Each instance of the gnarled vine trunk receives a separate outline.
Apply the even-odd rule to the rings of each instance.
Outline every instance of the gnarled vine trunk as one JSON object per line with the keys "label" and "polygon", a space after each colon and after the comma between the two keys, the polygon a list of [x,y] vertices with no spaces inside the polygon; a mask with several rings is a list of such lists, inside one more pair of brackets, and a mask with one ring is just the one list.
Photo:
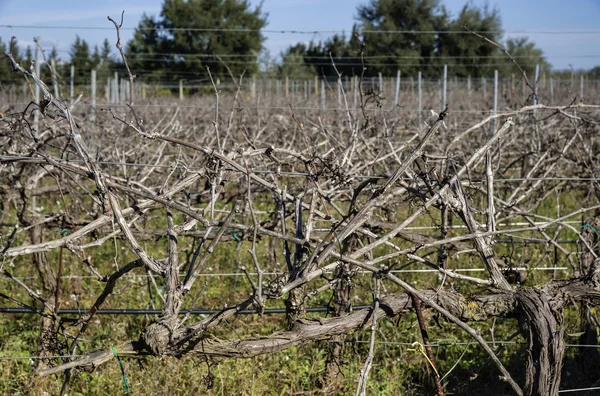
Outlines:
{"label": "gnarled vine trunk", "polygon": [[563,316],[563,303],[560,296],[552,295],[543,289],[533,288],[524,288],[516,291],[517,309],[521,330],[528,341],[528,353],[526,365],[526,379],[524,391],[526,395],[557,396],[560,388],[561,371],[566,347],[564,339]]}

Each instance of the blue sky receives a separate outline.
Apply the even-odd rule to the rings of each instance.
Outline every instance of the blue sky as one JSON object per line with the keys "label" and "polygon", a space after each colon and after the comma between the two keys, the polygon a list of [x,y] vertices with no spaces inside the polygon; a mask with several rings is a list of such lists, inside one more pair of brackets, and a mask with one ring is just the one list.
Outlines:
{"label": "blue sky", "polygon": [[[103,0],[99,2],[82,0],[78,1],[56,0],[0,0],[0,25],[55,26],[66,26],[74,29],[52,29],[12,28],[0,27],[0,36],[5,43],[13,35],[17,37],[22,48],[33,44],[33,36],[40,35],[43,48],[50,48],[54,45],[59,51],[59,57],[67,61],[69,48],[77,33],[93,46],[99,44],[107,37],[113,44],[117,40],[112,25],[106,18],[107,14],[116,19],[125,9],[125,27],[134,28],[144,12],[149,15],[159,15],[162,0]],[[487,2],[500,10],[504,30],[508,32],[505,37],[528,36],[544,51],[549,61],[558,69],[568,68],[570,64],[576,69],[593,67],[600,64],[600,0],[499,0]],[[369,0],[264,0],[262,10],[269,14],[267,30],[337,31],[349,32],[355,20],[357,4],[365,4]],[[324,40],[329,34],[287,34],[268,33],[265,45],[272,55],[276,56],[289,45],[299,41]],[[467,0],[442,0],[448,10],[456,16]],[[126,41],[133,36],[133,30],[124,30],[121,38]],[[477,7],[486,4],[485,0],[471,0]],[[525,33],[524,32],[551,32],[570,32],[569,34]],[[105,27],[109,30],[88,29],[91,27]],[[249,0],[253,4],[259,4],[260,0]]]}

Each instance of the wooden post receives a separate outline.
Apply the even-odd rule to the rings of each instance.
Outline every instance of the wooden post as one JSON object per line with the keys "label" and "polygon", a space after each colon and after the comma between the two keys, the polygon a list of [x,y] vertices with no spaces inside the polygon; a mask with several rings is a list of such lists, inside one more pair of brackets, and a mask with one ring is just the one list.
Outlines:
{"label": "wooden post", "polygon": [[255,100],[256,96],[256,80],[255,76],[252,77],[251,86],[251,99],[254,100]]}
{"label": "wooden post", "polygon": [[[498,96],[498,70],[494,70],[494,89],[493,110],[493,115],[497,114]],[[498,119],[496,118],[494,119],[493,128],[493,134],[495,134],[497,130],[497,125]]]}
{"label": "wooden post", "polygon": [[289,96],[289,78],[287,75],[285,78],[285,97],[288,98]]}
{"label": "wooden post", "polygon": [[356,85],[358,84],[358,80],[356,76],[353,76],[351,82],[352,80],[352,84],[353,102],[353,109],[356,110],[357,108],[357,103],[358,91],[360,88]]}
{"label": "wooden post", "polygon": [[113,96],[113,100],[112,100],[115,104],[119,102],[119,83],[118,72],[114,72],[114,77],[112,81],[113,83],[113,91],[112,89]]}
{"label": "wooden post", "polygon": [[321,108],[324,109],[325,109],[326,103],[326,98],[325,93],[326,95],[325,88],[325,82],[323,78],[321,81]]}
{"label": "wooden post", "polygon": [[[40,37],[36,37],[34,41],[35,41],[36,45],[35,56],[35,73],[39,78],[41,70],[40,45]],[[39,133],[39,109],[34,112],[34,121],[33,130],[34,138],[37,140]],[[38,85],[34,83],[34,101],[38,106],[40,102],[40,89]]]}
{"label": "wooden post", "polygon": [[401,71],[399,70],[397,70],[396,85],[395,90],[394,103],[394,107],[397,107],[399,102],[400,85],[401,79]]}
{"label": "wooden post", "polygon": [[182,101],[184,100],[183,84],[183,80],[181,78],[179,81],[179,100]]}
{"label": "wooden post", "polygon": [[96,105],[96,70],[91,70],[91,112],[90,119],[93,123],[95,121]]}
{"label": "wooden post", "polygon": [[534,83],[534,91],[533,104],[536,105],[538,104],[538,89],[539,69],[539,64],[536,64],[535,70]]}
{"label": "wooden post", "polygon": [[582,72],[580,75],[580,92],[579,97],[580,95],[580,101],[583,101],[584,87],[584,76]]}
{"label": "wooden post", "polygon": [[318,95],[319,93],[319,87],[318,80],[318,76],[314,76],[314,84],[315,92],[314,90],[315,95]]}
{"label": "wooden post", "polygon": [[52,79],[55,98],[59,99],[59,88],[58,81],[56,73],[56,65],[55,58],[51,58]]}
{"label": "wooden post", "polygon": [[72,105],[74,98],[74,87],[75,73],[75,69],[74,65],[71,65],[70,70],[70,102]]}
{"label": "wooden post", "polygon": [[443,70],[442,90],[442,105],[441,110],[443,111],[444,110],[446,106],[447,84],[447,65],[444,65]]}
{"label": "wooden post", "polygon": [[487,79],[482,77],[482,82],[481,80],[482,86],[483,98],[484,102],[486,101],[487,97]]}
{"label": "wooden post", "polygon": [[337,84],[338,103],[338,108],[341,109],[342,107],[342,81],[340,77],[338,77]]}
{"label": "wooden post", "polygon": [[554,102],[554,87],[552,74],[549,79],[550,91],[550,104],[551,106]]}
{"label": "wooden post", "polygon": [[422,74],[420,70],[418,73],[418,106],[419,124],[419,128],[422,122]]}
{"label": "wooden post", "polygon": [[470,74],[467,78],[467,93],[469,100],[471,96],[471,77]]}

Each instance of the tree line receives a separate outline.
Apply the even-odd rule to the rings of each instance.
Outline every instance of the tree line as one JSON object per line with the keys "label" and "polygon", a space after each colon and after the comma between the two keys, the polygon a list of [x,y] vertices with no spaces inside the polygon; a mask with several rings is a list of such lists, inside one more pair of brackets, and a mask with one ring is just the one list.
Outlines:
{"label": "tree line", "polygon": [[[267,26],[268,15],[263,12],[261,6],[252,7],[247,0],[165,0],[159,16],[143,16],[126,48],[129,65],[138,77],[148,82],[173,82],[182,79],[189,81],[208,80],[207,68],[216,77],[262,74],[271,77],[308,78],[314,76],[335,76],[338,72],[345,76],[395,76],[398,69],[405,75],[415,75],[419,70],[425,78],[439,76],[442,65],[448,65],[450,74],[459,77],[474,77],[489,76],[496,70],[505,75],[518,72],[503,51],[469,32],[482,32],[487,38],[504,46],[527,73],[533,75],[536,63],[547,71],[552,70],[542,50],[526,38],[503,39],[502,23],[498,9],[487,6],[478,7],[468,2],[456,16],[452,16],[440,0],[370,0],[357,8],[356,23],[348,34],[336,34],[323,40],[291,45],[276,58],[271,57],[263,47],[265,38],[261,30]],[[103,80],[115,71],[125,71],[121,61],[111,55],[112,44],[107,40],[92,50],[86,41],[77,36],[71,47],[68,61],[59,62],[58,73],[64,79],[68,78],[70,66],[75,66],[77,85],[89,82],[90,70],[95,68],[99,79]],[[14,82],[17,76],[10,72],[9,62],[1,62],[0,67],[0,81],[4,83]],[[16,43],[13,53],[26,65],[31,65],[33,50],[29,47],[21,52]],[[0,51],[6,52],[8,44],[0,39]],[[600,66],[591,70],[592,76],[600,77]],[[48,57],[58,59],[57,52],[53,50]]]}

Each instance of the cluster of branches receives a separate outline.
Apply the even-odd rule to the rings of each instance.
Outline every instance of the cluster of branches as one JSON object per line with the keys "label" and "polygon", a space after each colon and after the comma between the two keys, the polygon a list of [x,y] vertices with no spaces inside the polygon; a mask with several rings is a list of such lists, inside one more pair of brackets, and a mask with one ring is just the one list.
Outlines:
{"label": "cluster of branches", "polygon": [[[178,357],[187,355],[247,358],[329,338],[340,337],[370,326],[373,343],[360,377],[358,393],[363,393],[372,361],[377,322],[409,310],[432,310],[478,341],[514,394],[557,395],[561,385],[561,368],[565,352],[564,311],[574,303],[589,311],[581,326],[594,344],[596,329],[589,310],[598,300],[600,279],[597,216],[600,206],[597,182],[586,184],[585,206],[553,218],[537,213],[548,197],[574,187],[567,180],[549,186],[533,177],[599,177],[595,155],[598,150],[598,105],[526,106],[478,120],[462,120],[446,108],[428,120],[425,127],[376,109],[361,90],[361,112],[345,111],[325,125],[317,114],[295,115],[293,106],[280,123],[263,126],[251,106],[245,107],[237,78],[238,91],[224,103],[216,87],[214,113],[203,114],[205,131],[194,134],[180,126],[181,110],[159,115],[130,105],[124,113],[106,112],[97,129],[74,116],[67,105],[53,97],[42,80],[7,53],[14,71],[32,78],[44,93],[44,102],[1,119],[0,134],[3,217],[16,212],[16,226],[2,238],[3,275],[37,304],[35,308],[17,296],[2,296],[17,304],[37,310],[42,315],[40,354],[48,356],[74,354],[98,310],[106,303],[125,274],[145,270],[164,287],[162,314],[134,339],[126,340],[116,349],[119,355]],[[197,283],[210,264],[218,265],[213,253],[233,237],[249,252],[238,262],[241,272],[252,267],[259,277],[247,277],[247,295],[207,319],[195,320],[179,315],[184,306],[193,307],[202,290]],[[519,330],[530,345],[523,363],[527,378],[519,385],[491,347],[467,322],[486,321],[500,317],[518,318]],[[71,322],[58,313],[66,286],[60,284],[63,254],[71,256],[104,286],[88,313]],[[229,330],[229,340],[210,336],[240,310],[253,307],[259,312],[278,301],[286,307],[286,326],[270,336],[251,336],[241,340]],[[512,266],[534,268],[545,262],[553,248],[572,268],[572,278],[537,284],[516,283]],[[37,373],[42,376],[66,372],[66,384],[74,369],[95,368],[115,357],[110,349],[39,365]],[[496,241],[501,237],[540,241],[548,248],[540,262],[527,264],[527,257],[500,258]],[[408,263],[438,271],[444,281],[433,290],[415,287],[391,271]],[[366,310],[352,311],[359,270],[373,274],[373,306]],[[114,266],[96,262],[98,251],[117,239],[134,258]],[[310,319],[305,309],[314,298],[330,295],[334,301],[335,317]],[[37,269],[44,291],[40,293],[12,273],[30,261]],[[466,255],[486,269],[484,277],[473,277],[456,272],[456,258]],[[121,173],[102,164],[125,159],[155,166]],[[493,180],[497,177],[527,176],[510,190],[497,188]],[[569,230],[578,238],[577,252],[560,244],[561,230]],[[437,232],[424,235],[407,231],[414,223],[438,224]],[[32,107],[42,115],[42,129],[35,135],[28,121]],[[60,209],[40,204],[41,195],[56,194]],[[590,226],[579,230],[567,221],[582,216]],[[497,225],[523,220],[530,225],[499,230]],[[452,217],[466,228],[467,233],[455,233],[450,226]],[[461,294],[469,285],[478,286],[475,295]],[[53,251],[61,252],[57,264],[47,258]],[[304,178],[290,178],[290,171],[306,174]],[[445,385],[437,375],[438,394]],[[194,252],[184,259],[180,253],[185,249]],[[193,191],[201,191],[195,202],[190,198]],[[266,268],[282,275],[265,276]],[[140,239],[157,233],[165,238]],[[261,254],[261,245],[269,246],[266,254]],[[68,236],[55,231],[70,229]],[[426,322],[420,321],[424,335]]]}

